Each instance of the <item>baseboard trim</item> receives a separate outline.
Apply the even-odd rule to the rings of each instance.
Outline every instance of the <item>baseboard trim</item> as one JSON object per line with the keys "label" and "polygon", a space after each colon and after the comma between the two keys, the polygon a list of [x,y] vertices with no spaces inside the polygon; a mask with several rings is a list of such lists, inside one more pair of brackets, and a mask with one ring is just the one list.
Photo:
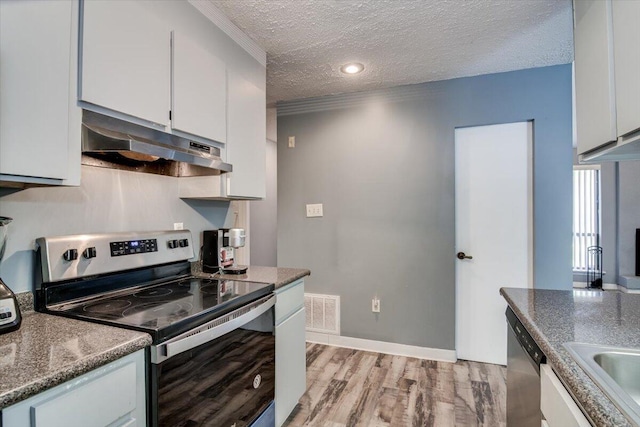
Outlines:
{"label": "baseboard trim", "polygon": [[306,331],[306,340],[308,342],[354,349],[415,358],[455,363],[457,360],[456,352],[453,350],[430,348],[372,340],[328,334]]}
{"label": "baseboard trim", "polygon": [[[602,290],[619,290],[619,286],[617,284],[613,283],[603,283],[602,288]],[[585,282],[573,282],[573,288],[576,289],[594,289],[592,288],[587,288],[587,286]]]}
{"label": "baseboard trim", "polygon": [[624,293],[635,294],[640,294],[640,289],[630,289],[625,287],[621,285],[618,285],[618,290],[619,290]]}

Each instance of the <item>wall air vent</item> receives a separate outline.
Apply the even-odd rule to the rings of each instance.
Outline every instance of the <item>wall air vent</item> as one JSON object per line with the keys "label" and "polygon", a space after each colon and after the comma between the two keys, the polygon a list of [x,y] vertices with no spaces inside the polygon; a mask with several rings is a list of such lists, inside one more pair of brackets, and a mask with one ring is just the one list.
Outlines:
{"label": "wall air vent", "polygon": [[310,332],[326,333],[327,334],[340,335],[340,296],[336,295],[326,295],[305,293],[306,330]]}

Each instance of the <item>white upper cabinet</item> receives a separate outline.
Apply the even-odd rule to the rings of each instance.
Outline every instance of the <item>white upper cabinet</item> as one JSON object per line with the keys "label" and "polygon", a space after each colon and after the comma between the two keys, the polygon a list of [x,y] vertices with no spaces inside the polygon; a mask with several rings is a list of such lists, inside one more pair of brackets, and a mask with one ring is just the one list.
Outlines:
{"label": "white upper cabinet", "polygon": [[640,129],[640,1],[614,1],[612,5],[613,13],[613,32],[615,67],[615,88],[617,111],[617,128],[619,136],[624,136]]}
{"label": "white upper cabinet", "polygon": [[638,46],[640,42],[640,1],[584,0],[574,0],[575,24],[575,66],[577,143],[581,161],[594,162],[605,160],[615,160],[640,159],[640,50]]}
{"label": "white upper cabinet", "polygon": [[242,48],[242,44],[215,25],[216,16],[204,21],[198,8],[187,2],[117,0],[83,0],[81,19],[79,105],[85,108],[220,148],[226,161],[232,164],[234,172],[217,177],[181,178],[181,197],[228,199],[233,198],[252,199],[265,197],[266,107],[264,63]]}
{"label": "white upper cabinet", "polygon": [[236,74],[230,73],[228,77],[228,109],[227,113],[228,131],[227,161],[233,165],[233,172],[227,175],[227,196],[231,198],[264,198],[266,193],[266,99],[264,91]]}
{"label": "white upper cabinet", "polygon": [[585,152],[617,139],[615,110],[613,56],[613,50],[611,33],[611,3],[599,0],[580,0],[574,2],[575,12],[575,68],[577,133],[579,152]]}
{"label": "white upper cabinet", "polygon": [[169,122],[170,94],[170,32],[166,24],[149,13],[145,2],[126,0],[111,1],[107,0],[88,0],[83,2],[82,38],[81,53],[81,82],[79,96],[81,101],[131,116],[158,125],[162,130]]}
{"label": "white upper cabinet", "polygon": [[218,176],[186,177],[180,179],[180,187],[179,194],[181,198],[192,199],[226,200],[231,199],[257,199],[264,198],[266,193],[266,99],[264,91],[239,75],[229,70],[227,77],[228,84],[227,121],[227,129],[226,160],[233,165],[233,172]]}
{"label": "white upper cabinet", "polygon": [[200,46],[182,34],[174,31],[172,37],[172,114],[171,125],[172,129],[199,136],[225,144],[227,135],[226,124],[226,66],[222,61]]}
{"label": "white upper cabinet", "polygon": [[35,1],[1,0],[0,5],[0,185],[18,186],[28,183],[60,185],[78,185],[80,177],[80,110],[75,105],[76,84],[78,5],[77,1]]}

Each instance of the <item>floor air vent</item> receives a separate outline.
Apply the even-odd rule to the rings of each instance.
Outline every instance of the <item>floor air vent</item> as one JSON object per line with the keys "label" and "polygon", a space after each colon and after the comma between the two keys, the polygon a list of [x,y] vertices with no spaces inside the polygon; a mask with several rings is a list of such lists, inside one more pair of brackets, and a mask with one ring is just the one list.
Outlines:
{"label": "floor air vent", "polygon": [[340,334],[340,297],[336,295],[331,295],[311,294],[305,293],[306,331],[314,332],[338,335]]}

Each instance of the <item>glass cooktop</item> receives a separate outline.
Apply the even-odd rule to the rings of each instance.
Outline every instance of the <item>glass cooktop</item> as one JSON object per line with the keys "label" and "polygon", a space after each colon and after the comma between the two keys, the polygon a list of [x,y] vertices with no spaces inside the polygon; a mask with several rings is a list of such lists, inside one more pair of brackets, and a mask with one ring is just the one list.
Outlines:
{"label": "glass cooktop", "polygon": [[150,286],[136,288],[126,292],[119,292],[85,300],[81,302],[63,304],[49,310],[66,316],[144,331],[152,335],[156,344],[189,329],[194,325],[203,323],[223,315],[272,292],[273,284],[227,280],[218,280],[190,277]]}

